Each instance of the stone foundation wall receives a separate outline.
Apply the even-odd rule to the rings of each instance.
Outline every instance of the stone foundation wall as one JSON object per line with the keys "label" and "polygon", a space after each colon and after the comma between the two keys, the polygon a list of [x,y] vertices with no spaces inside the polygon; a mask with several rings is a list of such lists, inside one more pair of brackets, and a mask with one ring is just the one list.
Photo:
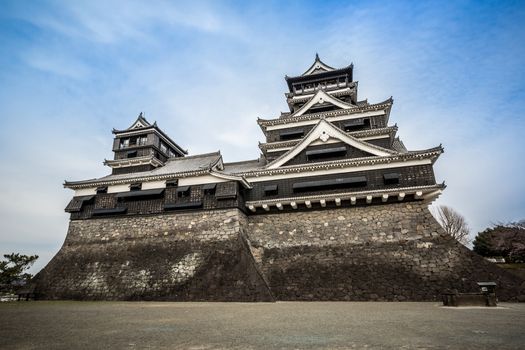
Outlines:
{"label": "stone foundation wall", "polygon": [[167,300],[188,301],[193,300],[240,301],[272,301],[272,297],[257,269],[241,234],[241,222],[245,214],[236,210],[207,211],[195,213],[96,219],[71,221],[67,237],[61,250],[35,278],[37,297],[48,299],[115,300]]}
{"label": "stone foundation wall", "polygon": [[456,289],[462,292],[477,291],[476,281],[497,281],[500,300],[514,300],[521,294],[520,285],[523,281],[481,258],[447,236],[431,215],[425,205],[414,203],[401,203],[384,205],[274,214],[246,216],[239,210],[223,210],[143,216],[120,217],[71,221],[67,237],[61,250],[35,278],[38,297],[50,299],[165,300],[267,301],[276,300],[438,300],[446,289]]}
{"label": "stone foundation wall", "polygon": [[479,292],[478,281],[496,281],[498,285],[498,295],[501,300],[515,300],[520,294],[521,281],[495,265],[485,260],[446,235],[429,211],[426,205],[413,202],[365,207],[359,207],[330,210],[250,216],[247,230],[252,252],[276,300],[439,300],[446,289],[455,289],[461,292]]}

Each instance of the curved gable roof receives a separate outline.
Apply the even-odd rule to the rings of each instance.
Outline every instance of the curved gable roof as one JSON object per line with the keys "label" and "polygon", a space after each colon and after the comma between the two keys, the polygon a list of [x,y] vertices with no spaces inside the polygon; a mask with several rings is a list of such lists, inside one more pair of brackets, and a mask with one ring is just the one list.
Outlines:
{"label": "curved gable roof", "polygon": [[126,129],[121,130],[113,129],[113,134],[128,132],[137,129],[153,127],[157,126],[156,125],[156,123],[152,124],[148,122],[145,118],[143,114],[143,112],[141,112],[135,121],[131,126]]}
{"label": "curved gable roof", "polygon": [[338,107],[342,109],[346,109],[357,108],[354,105],[344,102],[329,94],[322,90],[318,90],[316,94],[307,102],[300,108],[289,116],[286,117],[288,118],[300,116],[306,113],[312,107],[317,104],[321,104],[328,103]]}
{"label": "curved gable roof", "polygon": [[264,168],[269,169],[275,169],[280,167],[296,156],[307,147],[315,141],[319,139],[323,140],[324,142],[330,138],[335,138],[351,146],[376,156],[383,157],[398,154],[398,152],[391,150],[362,141],[346,133],[323,118],[317,124],[302,140],[291,149],[270,163]]}
{"label": "curved gable roof", "polygon": [[322,62],[317,53],[315,59],[314,63],[300,76],[304,76],[330,71],[332,71],[336,69],[330,66],[329,66],[323,62]]}

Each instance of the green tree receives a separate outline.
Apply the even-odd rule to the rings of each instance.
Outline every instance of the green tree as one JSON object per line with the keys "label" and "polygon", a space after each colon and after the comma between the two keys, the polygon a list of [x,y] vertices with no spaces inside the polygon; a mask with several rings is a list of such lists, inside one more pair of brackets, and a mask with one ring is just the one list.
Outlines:
{"label": "green tree", "polygon": [[525,262],[525,226],[523,220],[522,222],[503,224],[498,224],[488,228],[478,234],[473,243],[473,250],[482,256],[491,257],[503,257],[509,262]]}
{"label": "green tree", "polygon": [[5,260],[0,260],[0,289],[3,291],[12,292],[19,285],[23,285],[32,278],[32,275],[26,272],[34,263],[38,259],[38,255],[25,255],[17,253],[13,253],[4,255]]}
{"label": "green tree", "polygon": [[487,228],[476,236],[473,242],[473,250],[480,255],[487,257],[498,256],[500,253],[494,250],[491,243],[492,237],[493,228]]}

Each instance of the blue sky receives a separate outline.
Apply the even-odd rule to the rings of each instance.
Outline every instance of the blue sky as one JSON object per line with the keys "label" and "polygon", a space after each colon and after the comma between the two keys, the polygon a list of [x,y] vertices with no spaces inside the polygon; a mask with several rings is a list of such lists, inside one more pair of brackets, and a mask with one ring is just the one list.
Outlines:
{"label": "blue sky", "polygon": [[525,101],[525,3],[517,1],[435,1],[295,1],[287,2],[209,1],[171,2],[157,1],[3,1],[0,16],[0,164],[0,252],[36,253],[42,256],[35,269],[42,267],[60,247],[67,233],[68,215],[62,211],[73,193],[62,188],[63,181],[99,177],[110,171],[102,165],[103,158],[111,158],[112,129],[129,127],[141,110],[192,154],[221,150],[226,161],[258,158],[257,142],[264,140],[255,118],[271,118],[286,110],[284,74],[299,75],[311,64],[317,51],[328,65],[340,67],[355,63],[354,77],[359,81],[359,97],[376,103],[393,95],[395,101],[390,121],[399,125],[399,135],[409,149],[424,149],[443,143],[445,152],[435,165],[438,181],[446,180],[448,187],[437,203],[452,206],[466,217],[474,234],[493,222],[525,219],[525,119],[522,106]]}

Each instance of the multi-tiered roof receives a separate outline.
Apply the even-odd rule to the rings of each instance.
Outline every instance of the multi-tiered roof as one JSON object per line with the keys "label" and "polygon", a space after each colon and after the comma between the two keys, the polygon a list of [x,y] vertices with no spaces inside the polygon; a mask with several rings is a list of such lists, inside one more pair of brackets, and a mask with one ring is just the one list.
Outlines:
{"label": "multi-tiered roof", "polygon": [[[128,129],[114,132],[116,136],[114,146],[115,160],[105,162],[114,169],[112,174],[102,178],[84,181],[66,182],[65,186],[77,190],[76,198],[96,195],[97,188],[104,187],[118,198],[131,197],[138,201],[152,195],[144,212],[153,213],[168,210],[188,210],[236,207],[249,213],[277,212],[331,207],[380,204],[402,201],[422,200],[431,201],[441,193],[445,185],[436,183],[432,166],[444,149],[440,146],[420,151],[408,151],[397,136],[397,125],[389,125],[389,117],[393,102],[392,98],[373,104],[357,99],[357,82],[353,80],[353,64],[339,70],[328,66],[317,57],[310,68],[300,76],[286,77],[289,92],[285,94],[290,111],[270,119],[257,119],[267,141],[258,145],[263,156],[256,160],[224,164],[220,153],[186,156],[184,151],[155,125],[149,124],[142,116]],[[129,214],[127,200],[115,202],[115,206],[126,207],[125,213]],[[131,196],[122,193],[138,189],[143,192]],[[129,157],[131,141],[138,150]],[[134,213],[141,213],[140,204],[133,204]],[[229,193],[229,202],[220,198],[224,192]],[[158,206],[151,207],[151,198],[159,202]],[[77,218],[88,218],[88,213]],[[115,171],[120,167],[128,170]]]}

